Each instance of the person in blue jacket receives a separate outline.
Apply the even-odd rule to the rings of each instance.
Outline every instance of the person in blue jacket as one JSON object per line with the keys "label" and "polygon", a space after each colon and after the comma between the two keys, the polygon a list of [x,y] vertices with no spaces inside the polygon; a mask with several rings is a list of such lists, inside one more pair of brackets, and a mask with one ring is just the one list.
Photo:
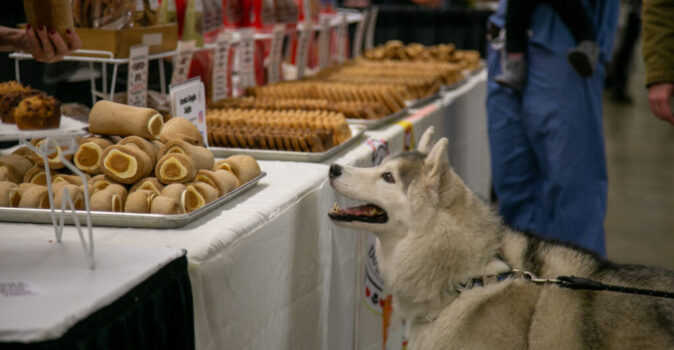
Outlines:
{"label": "person in blue jacket", "polygon": [[599,63],[591,76],[585,78],[578,75],[566,61],[567,50],[577,44],[573,35],[553,8],[543,2],[534,9],[529,26],[530,34],[526,44],[527,80],[520,92],[493,81],[502,71],[503,38],[507,0],[500,0],[498,10],[489,20],[489,31],[493,36],[486,55],[489,72],[487,102],[488,124],[494,190],[498,198],[500,212],[506,223],[515,228],[570,242],[605,255],[605,247],[603,223],[606,209],[607,178],[602,121],[602,91],[605,73],[604,65],[611,56],[613,41],[617,25],[619,0],[583,0],[586,12],[592,20],[599,49]]}

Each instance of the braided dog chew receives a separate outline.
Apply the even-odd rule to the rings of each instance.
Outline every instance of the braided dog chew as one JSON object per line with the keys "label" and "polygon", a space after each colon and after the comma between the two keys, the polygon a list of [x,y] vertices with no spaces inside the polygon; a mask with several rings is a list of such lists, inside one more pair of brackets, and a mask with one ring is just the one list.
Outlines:
{"label": "braided dog chew", "polygon": [[0,207],[18,207],[19,203],[21,199],[22,195],[20,187],[16,184],[12,182],[6,181],[0,181]]}
{"label": "braided dog chew", "polygon": [[46,186],[25,183],[20,185],[20,187],[22,194],[18,207],[23,208],[31,208],[48,209],[50,206],[48,194],[48,190]]}
{"label": "braided dog chew", "polygon": [[122,212],[124,208],[123,205],[124,201],[122,199],[114,190],[107,188],[96,192],[91,196],[90,201],[90,209],[94,211]]}
{"label": "braided dog chew", "polygon": [[158,195],[153,198],[151,202],[150,209],[151,214],[162,214],[169,215],[180,214],[183,210],[179,202],[174,199],[170,197]]}
{"label": "braided dog chew", "polygon": [[0,163],[0,179],[13,182],[19,184],[25,175],[33,166],[30,160],[20,155],[10,154],[11,155],[0,156]]}
{"label": "braided dog chew", "polygon": [[114,145],[105,149],[99,164],[104,174],[114,181],[124,184],[132,184],[143,178],[149,176],[153,169],[153,164],[149,155],[142,151],[137,147],[125,145]]}
{"label": "braided dog chew", "polygon": [[214,162],[214,157],[211,151],[202,146],[195,146],[182,140],[176,139],[167,142],[162,146],[158,153],[159,159],[169,153],[180,153],[186,155],[193,160],[197,169],[212,169]]}
{"label": "braided dog chew", "polygon": [[164,186],[156,177],[147,177],[140,180],[133,185],[129,191],[130,192],[134,192],[137,190],[148,190],[153,192],[157,195],[160,195],[161,191],[163,190]]}
{"label": "braided dog chew", "polygon": [[203,169],[199,170],[195,178],[195,182],[202,182],[212,187],[218,191],[218,196],[221,196],[229,192],[237,187],[239,182],[237,178],[230,172],[224,170],[212,171]]}
{"label": "braided dog chew", "polygon": [[155,174],[158,180],[164,184],[179,183],[186,183],[192,181],[196,175],[197,171],[195,163],[191,158],[184,154],[178,153],[166,153],[157,163],[155,170]]}
{"label": "braided dog chew", "polygon": [[74,156],[74,165],[83,172],[93,175],[101,174],[102,171],[99,165],[99,161],[103,153],[104,149],[112,145],[110,140],[103,138],[91,137],[93,138],[84,138],[79,141],[79,147]]}
{"label": "braided dog chew", "polygon": [[257,161],[253,157],[245,155],[235,155],[227,158],[227,159],[220,161],[229,165],[233,173],[238,179],[240,184],[244,184],[256,177],[260,175],[261,170]]}
{"label": "braided dog chew", "polygon": [[134,107],[109,101],[99,101],[92,107],[89,117],[89,131],[94,134],[128,136],[138,136],[150,140],[158,138],[164,126],[163,117],[160,113],[153,109],[148,108]]}
{"label": "braided dog chew", "polygon": [[138,190],[129,194],[125,202],[124,211],[130,213],[150,213],[151,209],[151,205],[152,201],[156,195],[151,191],[142,190]]}
{"label": "braided dog chew", "polygon": [[159,137],[159,140],[165,143],[169,142],[171,140],[177,139],[182,140],[196,146],[204,146],[203,138],[197,127],[190,121],[184,118],[175,117],[167,121]]}
{"label": "braided dog chew", "polygon": [[137,136],[128,136],[117,142],[117,145],[124,145],[136,147],[144,152],[149,155],[152,162],[152,164],[156,164],[158,157],[158,152],[159,148],[156,144],[145,139]]}

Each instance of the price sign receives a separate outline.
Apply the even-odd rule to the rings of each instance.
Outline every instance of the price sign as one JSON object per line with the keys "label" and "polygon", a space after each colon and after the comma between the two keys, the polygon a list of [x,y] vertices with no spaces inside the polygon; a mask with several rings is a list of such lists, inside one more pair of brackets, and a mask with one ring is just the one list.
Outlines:
{"label": "price sign", "polygon": [[339,64],[343,62],[347,59],[346,53],[348,34],[348,28],[347,17],[345,13],[340,14],[340,19],[339,24],[337,30],[337,46],[336,60]]}
{"label": "price sign", "polygon": [[206,146],[208,146],[208,142],[206,120],[206,102],[204,85],[197,77],[181,83],[170,85],[169,90],[171,112],[174,117],[179,117],[187,119],[195,125],[196,125],[202,136]]}
{"label": "price sign", "polygon": [[369,15],[369,10],[365,10],[363,13],[363,17],[361,21],[358,22],[356,28],[354,36],[354,43],[352,47],[353,57],[356,57],[361,55],[363,43],[365,27],[368,21]]}
{"label": "price sign", "polygon": [[326,16],[322,16],[320,19],[320,26],[318,42],[319,69],[325,68],[328,64],[330,43],[330,18]]}
{"label": "price sign", "polygon": [[212,82],[213,80],[212,91],[213,100],[216,101],[226,98],[228,95],[228,80],[227,82],[228,75],[229,55],[232,32],[226,31],[220,33],[217,38],[216,43],[213,73]]}
{"label": "price sign", "polygon": [[284,38],[285,38],[285,25],[281,24],[277,24],[274,28],[270,51],[269,55],[268,76],[268,83],[272,83],[280,81],[280,76],[281,56]]}
{"label": "price sign", "polygon": [[254,29],[251,28],[239,29],[240,39],[237,51],[238,55],[240,83],[240,87],[243,88],[255,86],[254,54]]}
{"label": "price sign", "polygon": [[138,45],[130,48],[129,59],[127,83],[127,104],[132,106],[143,107],[147,106],[147,93],[148,71],[148,60],[149,50],[148,46]]}
{"label": "price sign", "polygon": [[308,48],[310,37],[311,30],[311,25],[310,21],[308,21],[300,24],[297,47],[296,54],[297,80],[298,79],[302,78],[307,64],[308,54]]}
{"label": "price sign", "polygon": [[180,41],[178,42],[176,55],[174,56],[173,67],[173,72],[171,80],[171,84],[177,84],[186,81],[188,77],[189,71],[190,66],[195,45],[194,39],[189,41]]}
{"label": "price sign", "polygon": [[368,50],[373,48],[374,46],[374,35],[377,17],[378,11],[378,7],[374,6],[373,5],[372,10],[372,11],[369,17],[367,28],[367,34],[365,44],[365,49]]}

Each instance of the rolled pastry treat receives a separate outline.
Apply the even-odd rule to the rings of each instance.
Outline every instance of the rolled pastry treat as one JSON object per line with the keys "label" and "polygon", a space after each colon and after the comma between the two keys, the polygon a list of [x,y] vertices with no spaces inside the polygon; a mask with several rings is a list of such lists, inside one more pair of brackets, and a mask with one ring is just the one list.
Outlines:
{"label": "rolled pastry treat", "polygon": [[238,179],[240,184],[244,184],[261,174],[261,171],[258,163],[253,157],[245,155],[236,155],[228,158],[223,161],[228,164],[231,168],[233,173]]}
{"label": "rolled pastry treat", "polygon": [[194,160],[197,169],[212,169],[215,161],[212,152],[204,147],[192,145],[182,140],[175,139],[167,142],[164,145],[158,152],[159,159],[168,153],[182,153]]}
{"label": "rolled pastry treat", "polygon": [[10,181],[16,183],[20,183],[27,172],[33,167],[33,163],[29,160],[23,156],[14,154],[2,156],[0,158],[0,173],[4,173],[7,178],[4,180]]}
{"label": "rolled pastry treat", "polygon": [[[52,178],[52,184],[56,183],[57,182],[65,182],[79,186],[80,186],[84,183],[83,182],[82,178],[77,175],[57,174],[55,174]],[[87,181],[89,180],[88,178]]]}
{"label": "rolled pastry treat", "polygon": [[104,190],[108,190],[111,191],[121,198],[121,203],[125,203],[128,196],[128,192],[126,188],[123,186],[119,184],[114,183],[110,183]]}
{"label": "rolled pastry treat", "polygon": [[93,107],[89,115],[89,131],[94,134],[128,136],[137,136],[152,140],[158,138],[164,126],[163,117],[160,113],[153,109],[130,106],[109,101],[99,101]]}
{"label": "rolled pastry treat", "polygon": [[111,189],[106,188],[106,189],[99,191],[95,192],[91,197],[90,202],[90,209],[94,211],[122,212],[124,208],[123,205],[124,202],[120,196],[116,192]]}
{"label": "rolled pastry treat", "polygon": [[[83,190],[79,186],[68,183],[57,187],[53,188],[54,194],[54,205],[56,209],[64,209],[62,206],[62,201],[66,188],[68,191],[71,199],[76,210],[80,210],[84,209],[84,201]],[[67,201],[66,203],[65,209],[70,210]]]}
{"label": "rolled pastry treat", "polygon": [[183,184],[179,183],[175,183],[165,186],[161,192],[161,195],[164,196],[172,198],[179,202],[182,202],[182,195],[186,188],[187,187]]}
{"label": "rolled pastry treat", "polygon": [[152,191],[140,190],[129,194],[125,202],[124,211],[130,213],[150,213],[152,200],[156,195]]}
{"label": "rolled pastry treat", "polygon": [[21,146],[11,153],[13,154],[23,156],[34,164],[35,164],[42,161],[41,157],[35,152],[29,148],[25,146]]}
{"label": "rolled pastry treat", "polygon": [[194,182],[187,185],[186,189],[190,187],[190,186],[196,189],[202,196],[205,199],[206,203],[210,203],[218,198],[218,191],[212,187],[207,184],[200,182]]}
{"label": "rolled pastry treat", "polygon": [[105,149],[99,164],[104,174],[115,181],[124,184],[132,184],[149,175],[152,171],[153,164],[149,155],[142,151],[136,147],[125,145],[114,145]]}
{"label": "rolled pastry treat", "polygon": [[150,209],[152,214],[163,214],[172,215],[179,214],[183,212],[183,210],[179,202],[172,198],[165,196],[158,195],[160,196],[155,196],[152,200]]}
{"label": "rolled pastry treat", "polygon": [[[23,179],[23,183],[28,183],[46,186],[46,173],[44,168],[38,165],[35,165],[29,170],[25,174]],[[53,176],[57,174],[56,172],[50,170],[50,174]]]}
{"label": "rolled pastry treat", "polygon": [[106,188],[111,184],[116,183],[116,182],[104,175],[100,174],[93,177],[88,181],[88,190],[90,198],[96,191],[102,190]]}
{"label": "rolled pastry treat", "polygon": [[[206,205],[209,201],[202,194],[197,187],[192,184],[189,184],[181,196],[181,204],[183,207],[185,213],[189,213],[202,207]],[[209,186],[205,184],[201,183],[203,192],[210,197],[213,194],[217,195],[217,191]]]}
{"label": "rolled pastry treat", "polygon": [[195,182],[202,182],[207,184],[212,187],[218,191],[218,196],[222,196],[237,187],[238,181],[235,176],[231,173],[223,170],[219,170],[214,172],[213,171],[203,170],[199,170],[195,178]]}
{"label": "rolled pastry treat", "polygon": [[104,149],[112,145],[111,141],[104,138],[93,137],[89,138],[81,139],[78,150],[74,156],[74,164],[76,167],[84,172],[92,175],[101,174],[102,171],[99,165],[99,161],[103,153]]}
{"label": "rolled pastry treat", "polygon": [[130,192],[134,192],[137,190],[149,190],[155,193],[155,194],[159,196],[165,186],[154,177],[147,177],[142,179],[137,182],[131,187]]}
{"label": "rolled pastry treat", "polygon": [[168,153],[159,160],[155,168],[155,174],[158,180],[164,184],[177,183],[186,183],[192,181],[196,175],[197,171],[194,161],[191,158],[184,154],[176,153]]}
{"label": "rolled pastry treat", "polygon": [[[62,148],[60,146],[56,146],[56,152],[52,153],[47,156],[48,164],[49,168],[56,170],[64,168],[65,166],[61,161],[59,156],[62,152]],[[35,147],[39,149],[46,139],[35,139],[30,142],[33,143]],[[72,154],[67,154],[69,155],[64,155],[64,158],[69,161],[71,161],[73,156]],[[41,166],[45,165],[41,157],[40,160],[36,164]]]}
{"label": "rolled pastry treat", "polygon": [[202,146],[204,145],[203,137],[195,125],[187,119],[177,117],[169,120],[164,126],[159,138],[162,142],[166,143],[171,140],[178,139],[185,141],[193,145]]}
{"label": "rolled pastry treat", "polygon": [[22,191],[22,195],[19,204],[19,208],[31,208],[48,209],[50,206],[48,194],[48,190],[46,186],[31,184],[24,183],[20,187]]}
{"label": "rolled pastry treat", "polygon": [[152,164],[156,164],[157,159],[159,155],[157,153],[159,149],[154,143],[137,136],[127,136],[121,140],[116,144],[121,145],[125,145],[132,146],[136,147],[144,152],[149,155],[152,161]]}
{"label": "rolled pastry treat", "polygon": [[22,191],[19,186],[15,183],[7,181],[0,181],[0,207],[18,207],[19,204],[22,197]]}

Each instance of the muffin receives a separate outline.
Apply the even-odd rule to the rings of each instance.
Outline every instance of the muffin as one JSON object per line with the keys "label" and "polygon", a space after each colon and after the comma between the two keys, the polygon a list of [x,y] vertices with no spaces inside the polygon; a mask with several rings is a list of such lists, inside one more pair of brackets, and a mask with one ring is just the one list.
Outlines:
{"label": "muffin", "polygon": [[0,96],[10,92],[20,92],[25,90],[28,89],[21,84],[16,81],[6,81],[8,82],[4,82],[0,83]]}
{"label": "muffin", "polygon": [[23,90],[10,91],[0,94],[0,117],[3,123],[9,123],[14,124],[14,109],[19,105],[21,101],[27,97],[33,96],[41,94],[41,92],[36,90],[28,89],[21,89]]}
{"label": "muffin", "polygon": [[49,129],[54,128],[58,128],[60,124],[61,113],[60,108],[60,102],[52,96],[44,95],[35,95],[22,100],[14,110],[14,119],[19,129],[24,130]]}

